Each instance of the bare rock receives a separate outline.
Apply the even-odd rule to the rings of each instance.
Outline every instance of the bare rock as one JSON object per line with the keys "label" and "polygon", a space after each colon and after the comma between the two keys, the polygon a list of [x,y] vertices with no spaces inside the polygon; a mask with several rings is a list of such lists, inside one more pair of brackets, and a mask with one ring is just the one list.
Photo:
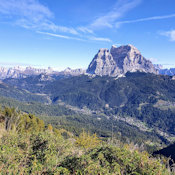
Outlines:
{"label": "bare rock", "polygon": [[109,52],[109,50],[107,49],[100,49],[98,53],[94,58],[90,64],[87,70],[87,73],[92,74],[101,75],[117,76],[121,74],[124,74],[128,72],[135,72],[137,71],[149,73],[153,73],[157,74],[158,72],[150,60],[148,60],[143,57],[138,49],[132,45],[127,45],[118,47],[114,46],[113,45]]}

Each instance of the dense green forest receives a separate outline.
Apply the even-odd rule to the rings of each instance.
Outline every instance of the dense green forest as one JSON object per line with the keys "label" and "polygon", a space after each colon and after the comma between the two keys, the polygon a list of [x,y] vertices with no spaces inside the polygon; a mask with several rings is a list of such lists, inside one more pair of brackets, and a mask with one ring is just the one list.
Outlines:
{"label": "dense green forest", "polygon": [[157,150],[157,146],[166,146],[164,145],[170,142],[165,139],[154,132],[146,131],[141,131],[138,127],[130,125],[123,121],[118,121],[113,118],[107,119],[104,114],[98,114],[100,115],[95,114],[89,115],[76,112],[63,106],[57,104],[53,105],[45,105],[41,103],[34,102],[28,103],[20,102],[16,100],[3,97],[0,97],[0,103],[2,107],[8,106],[9,107],[13,107],[24,112],[28,114],[31,113],[35,114],[47,124],[52,124],[56,128],[61,129],[65,129],[71,132],[77,136],[82,132],[82,128],[91,133],[95,133],[104,140],[108,140],[113,134],[113,137],[118,139],[125,143],[132,143],[141,145],[150,152]]}
{"label": "dense green forest", "polygon": [[[3,93],[1,94],[0,103],[5,106],[15,107],[27,113],[34,113],[40,117],[48,123],[52,123],[57,128],[63,127],[77,135],[80,133],[82,128],[95,132],[101,137],[111,137],[111,127],[113,124],[114,135],[127,142],[131,141],[141,143],[145,142],[154,147],[157,144],[164,144],[173,143],[175,139],[175,132],[174,128],[175,122],[175,82],[172,77],[147,73],[135,72],[137,73],[127,73],[125,77],[117,78],[105,76],[102,77],[98,76],[93,77],[84,75],[75,77],[68,77],[64,78],[56,77],[49,77],[49,75],[44,75],[35,76],[19,79],[8,79],[4,80],[0,89]],[[86,112],[81,112],[82,109]]]}
{"label": "dense green forest", "polygon": [[[46,81],[41,80],[41,76],[49,76],[45,75],[34,76],[22,79],[7,79],[3,81],[10,87],[16,87],[15,90],[22,91],[20,95],[13,93],[7,97],[11,97],[21,101],[21,100],[29,102],[34,101],[37,96],[37,102],[40,101],[41,103],[53,105],[53,107],[47,107],[50,112],[49,116],[58,116],[60,111],[55,110],[55,104],[63,103],[80,108],[80,109],[85,108],[97,114],[97,115],[103,113],[108,116],[111,117],[115,116],[136,118],[144,123],[149,127],[155,130],[158,128],[163,132],[173,136],[175,136],[174,123],[175,125],[175,82],[170,76],[157,75],[146,73],[137,72],[135,73],[127,73],[126,77],[118,78],[105,76],[101,77],[98,76],[92,77],[84,75],[75,77],[61,78],[62,79],[57,78]],[[44,109],[42,107],[38,111],[43,114]],[[6,96],[9,92],[0,94],[2,96]],[[24,94],[24,88],[28,93],[28,95]],[[0,90],[5,89],[0,87]]]}
{"label": "dense green forest", "polygon": [[74,134],[63,129],[57,129],[50,125],[46,125],[42,120],[31,114],[27,114],[16,110],[13,108],[9,108],[5,107],[0,110],[0,128],[1,132],[0,139],[0,170],[1,174],[17,175],[26,174],[41,174],[60,175],[78,174],[76,175],[85,174],[99,174],[110,175],[114,174],[118,175],[127,174],[158,175],[169,175],[171,168],[166,168],[166,159],[154,158],[144,151],[140,152],[137,147],[119,142],[115,142],[114,140],[106,141],[102,140],[95,135],[88,132],[83,131],[77,137]]}

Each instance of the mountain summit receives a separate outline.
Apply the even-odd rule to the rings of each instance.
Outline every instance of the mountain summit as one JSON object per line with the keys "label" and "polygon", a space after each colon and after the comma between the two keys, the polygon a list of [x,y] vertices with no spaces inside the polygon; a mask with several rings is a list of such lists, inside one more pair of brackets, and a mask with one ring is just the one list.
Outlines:
{"label": "mountain summit", "polygon": [[130,45],[126,45],[118,47],[117,47],[113,45],[111,49],[110,50],[106,49],[100,49],[98,53],[97,53],[87,69],[87,73],[92,74],[94,74],[102,76],[104,75],[115,76],[127,73],[128,71],[131,72],[135,72],[137,71],[149,73],[153,73],[157,74],[159,72],[155,68],[151,61],[146,59],[143,57],[138,49],[132,45],[128,44]]}

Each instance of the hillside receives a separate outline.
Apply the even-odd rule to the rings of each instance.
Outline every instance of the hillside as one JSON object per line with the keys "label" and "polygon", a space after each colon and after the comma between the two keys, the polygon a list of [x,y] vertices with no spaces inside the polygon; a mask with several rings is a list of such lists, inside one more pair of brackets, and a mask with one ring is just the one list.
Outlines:
{"label": "hillside", "polygon": [[30,92],[25,89],[18,88],[14,85],[9,85],[1,81],[0,84],[0,96],[2,96],[16,99],[22,101],[31,102],[29,101],[34,101],[38,102],[42,101],[44,103],[49,103],[49,101],[46,95],[42,94],[34,93]]}
{"label": "hillside", "polygon": [[[97,135],[105,140],[110,139],[112,135],[116,138],[125,143],[132,143],[136,144],[143,145],[144,149],[145,149],[151,152],[156,149],[156,146],[160,146],[161,144],[165,145],[168,141],[156,133],[151,132],[147,132],[145,129],[141,130],[135,125],[127,123],[123,120],[117,120],[114,118],[109,118],[103,113],[99,114],[95,114],[89,113],[85,110],[83,110],[76,108],[70,108],[70,106],[64,105],[66,106],[56,104],[54,105],[46,105],[41,103],[33,102],[28,103],[20,102],[16,100],[4,97],[0,97],[0,103],[2,107],[8,106],[9,107],[14,107],[19,110],[23,111],[23,112],[28,114],[32,113],[36,115],[41,119],[45,121],[46,124],[51,124],[55,127],[59,129],[65,129],[77,135],[81,133],[83,129],[88,132],[92,133],[96,133]],[[113,126],[113,132],[111,127]]]}
{"label": "hillside", "polygon": [[173,161],[175,161],[175,144],[173,144],[169,145],[169,146],[154,152],[154,155],[162,155],[173,160],[172,162],[170,160],[171,164]]}
{"label": "hillside", "polygon": [[156,149],[156,146],[161,146],[169,143],[173,143],[175,139],[175,132],[174,128],[175,120],[175,82],[173,77],[158,74],[157,70],[151,62],[142,56],[141,52],[135,47],[131,45],[127,45],[118,47],[112,46],[111,50],[105,49],[100,49],[98,53],[91,62],[86,72],[80,69],[72,70],[68,67],[65,71],[59,72],[55,72],[51,69],[39,69],[27,68],[23,70],[19,70],[19,72],[28,75],[13,78],[10,75],[0,83],[0,105],[5,106],[14,107],[28,113],[34,113],[47,122],[58,128],[63,128],[77,135],[81,132],[82,128],[93,133],[96,132],[98,136],[102,137],[105,139],[110,138],[112,135],[127,143],[132,142],[142,144],[150,149]]}
{"label": "hillside", "polygon": [[[45,116],[62,116],[69,113],[73,116],[78,113],[79,118],[73,117],[74,119],[68,117],[64,123],[67,123],[67,128],[71,128],[71,123],[75,123],[72,125],[80,126],[86,128],[90,127],[98,133],[102,132],[97,130],[102,127],[106,132],[111,133],[111,123],[115,123],[115,132],[119,132],[128,138],[131,137],[127,134],[128,128],[132,134],[133,137],[134,133],[138,136],[137,130],[147,136],[151,135],[158,139],[162,140],[164,143],[169,142],[173,142],[175,138],[174,126],[175,122],[174,118],[175,114],[175,82],[171,77],[167,76],[145,73],[135,72],[137,73],[128,73],[123,77],[118,78],[105,76],[102,77],[98,76],[87,76],[85,75],[73,77],[49,79],[51,78],[47,75],[34,76],[22,79],[8,79],[4,80],[5,85],[12,87],[16,86],[19,91],[27,91],[30,95],[35,94],[39,95],[44,94],[50,102],[45,106],[43,106],[44,100],[38,98],[40,104],[32,103],[25,105],[19,105],[21,110],[29,112],[33,111],[33,112],[37,111],[36,115]],[[109,124],[107,126],[99,124],[99,120],[103,120]],[[84,118],[88,118],[88,122],[83,122]],[[54,119],[55,123],[61,119],[58,118]],[[20,99],[18,95],[14,97],[19,100]],[[121,130],[120,125],[126,128]],[[2,96],[7,96],[6,94],[2,94]],[[97,121],[94,123],[92,119]],[[65,111],[60,113],[61,110]],[[50,121],[47,117],[46,120]],[[26,101],[29,101],[29,97]],[[66,112],[67,108],[69,112]],[[7,93],[9,98],[10,95]],[[105,136],[109,134],[104,134]]]}
{"label": "hillside", "polygon": [[[175,81],[170,78],[172,77],[150,74],[141,73],[127,73],[125,77],[118,78],[114,78],[106,76],[102,77],[96,76],[97,77],[85,76],[86,75],[80,76],[53,80],[41,81],[39,77],[32,77],[21,79],[7,79],[3,81],[6,84],[13,87],[18,87],[18,89],[24,89],[34,94],[38,94],[39,95],[44,94],[49,97],[52,101],[54,103],[59,100],[75,106],[79,106],[80,107],[85,106],[91,109],[96,109],[100,107],[105,107],[106,103],[111,107],[119,107],[128,103],[133,104],[138,104],[144,102],[149,102],[152,100],[148,99],[151,95],[153,99],[156,95],[159,99],[166,100],[166,98],[171,101],[174,101],[173,95],[174,91],[173,87],[175,83]],[[137,96],[137,98],[132,98],[130,97]]]}
{"label": "hillside", "polygon": [[77,137],[70,133],[64,130],[59,130],[54,128],[50,125],[45,125],[43,121],[33,115],[24,114],[19,111],[13,110],[15,109],[5,108],[0,111],[0,127],[1,131],[0,142],[0,172],[3,174],[39,174],[37,175],[46,174],[50,175],[55,174],[59,175],[63,174],[67,175],[72,174],[98,174],[96,173],[105,174],[143,174],[155,174],[166,175],[170,174],[163,163],[159,160],[151,157],[145,152],[140,152],[131,145],[124,145],[118,142],[118,146],[111,143],[107,143],[100,140],[95,134],[91,135],[88,133],[83,132]]}

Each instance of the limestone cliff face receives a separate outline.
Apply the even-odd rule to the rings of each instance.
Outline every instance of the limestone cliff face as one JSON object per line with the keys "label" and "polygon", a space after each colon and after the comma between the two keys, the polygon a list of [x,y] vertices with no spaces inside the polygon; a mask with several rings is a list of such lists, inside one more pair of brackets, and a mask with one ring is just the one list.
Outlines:
{"label": "limestone cliff face", "polygon": [[124,74],[129,71],[130,72],[135,72],[137,71],[153,73],[157,74],[158,72],[155,68],[153,64],[148,60],[143,57],[140,52],[137,48],[131,45],[124,45],[126,46],[115,47],[117,46],[112,46],[111,50],[105,49],[100,49],[98,53],[94,58],[90,64],[87,70],[87,73],[92,74],[94,74],[102,76],[104,75],[115,76],[122,74]]}
{"label": "limestone cliff face", "polygon": [[112,73],[116,68],[116,64],[109,50],[107,49],[100,49],[98,53],[96,54],[94,58],[90,64],[88,69],[87,72],[91,74],[102,75],[110,75],[108,76],[112,75]]}

